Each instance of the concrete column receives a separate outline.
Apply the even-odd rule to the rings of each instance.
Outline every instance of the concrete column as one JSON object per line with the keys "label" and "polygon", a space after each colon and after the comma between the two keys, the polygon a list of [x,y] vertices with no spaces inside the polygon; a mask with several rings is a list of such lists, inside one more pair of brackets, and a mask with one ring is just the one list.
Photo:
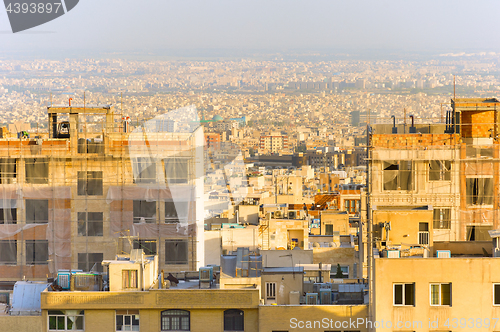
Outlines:
{"label": "concrete column", "polygon": [[71,113],[71,108],[70,110],[69,120],[70,126],[70,132],[69,130],[70,136],[70,150],[72,155],[76,155],[78,152],[78,128],[79,124],[78,119],[78,113]]}

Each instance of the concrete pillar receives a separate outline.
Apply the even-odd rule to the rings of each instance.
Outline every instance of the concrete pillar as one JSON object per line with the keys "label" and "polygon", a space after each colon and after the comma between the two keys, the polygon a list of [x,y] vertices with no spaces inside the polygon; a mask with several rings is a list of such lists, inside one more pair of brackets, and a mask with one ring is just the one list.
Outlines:
{"label": "concrete pillar", "polygon": [[76,155],[78,152],[78,128],[79,124],[78,119],[78,113],[72,113],[72,110],[70,109],[69,119],[70,127],[70,150],[72,155]]}

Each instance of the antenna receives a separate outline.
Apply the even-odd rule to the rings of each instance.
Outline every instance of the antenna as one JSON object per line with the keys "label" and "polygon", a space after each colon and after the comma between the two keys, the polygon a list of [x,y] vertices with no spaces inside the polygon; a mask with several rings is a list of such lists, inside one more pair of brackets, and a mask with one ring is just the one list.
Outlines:
{"label": "antenna", "polygon": [[403,132],[405,135],[406,131],[406,108],[404,108],[404,132]]}

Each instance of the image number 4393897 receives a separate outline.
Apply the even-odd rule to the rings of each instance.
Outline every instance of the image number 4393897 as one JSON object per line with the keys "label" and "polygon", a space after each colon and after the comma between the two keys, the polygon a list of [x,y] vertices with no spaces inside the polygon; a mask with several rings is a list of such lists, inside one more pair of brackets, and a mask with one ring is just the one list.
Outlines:
{"label": "image number 4393897", "polygon": [[13,33],[23,31],[43,24],[53,20],[65,14],[75,7],[78,4],[79,0],[4,0],[5,7]]}

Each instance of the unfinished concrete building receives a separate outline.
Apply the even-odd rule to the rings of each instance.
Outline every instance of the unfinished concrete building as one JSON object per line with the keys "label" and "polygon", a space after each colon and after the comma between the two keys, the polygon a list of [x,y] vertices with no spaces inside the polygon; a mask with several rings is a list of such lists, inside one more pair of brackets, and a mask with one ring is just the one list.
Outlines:
{"label": "unfinished concrete building", "polygon": [[491,241],[487,230],[498,229],[499,187],[499,146],[498,129],[500,104],[497,99],[471,98],[457,98],[450,101],[451,110],[447,112],[446,124],[421,124],[408,126],[394,122],[392,127],[388,125],[375,125],[370,140],[371,159],[370,157],[371,205],[374,210],[428,209],[433,211],[433,227],[423,222],[419,226],[419,232],[416,245],[429,245],[433,241]]}
{"label": "unfinished concrete building", "polygon": [[[129,131],[129,120],[116,113],[112,105],[70,105],[48,106],[49,133],[42,133],[33,138],[22,134],[17,137],[0,139],[0,191],[1,195],[0,224],[0,281],[10,281],[25,278],[33,280],[53,276],[60,269],[102,270],[102,259],[114,259],[117,254],[130,252],[132,248],[143,249],[146,253],[159,255],[160,269],[167,271],[194,270],[204,265],[203,214],[203,177],[203,149],[204,141],[202,129],[185,110],[173,115],[178,118],[159,116]],[[172,121],[177,121],[176,126],[172,126]]]}

